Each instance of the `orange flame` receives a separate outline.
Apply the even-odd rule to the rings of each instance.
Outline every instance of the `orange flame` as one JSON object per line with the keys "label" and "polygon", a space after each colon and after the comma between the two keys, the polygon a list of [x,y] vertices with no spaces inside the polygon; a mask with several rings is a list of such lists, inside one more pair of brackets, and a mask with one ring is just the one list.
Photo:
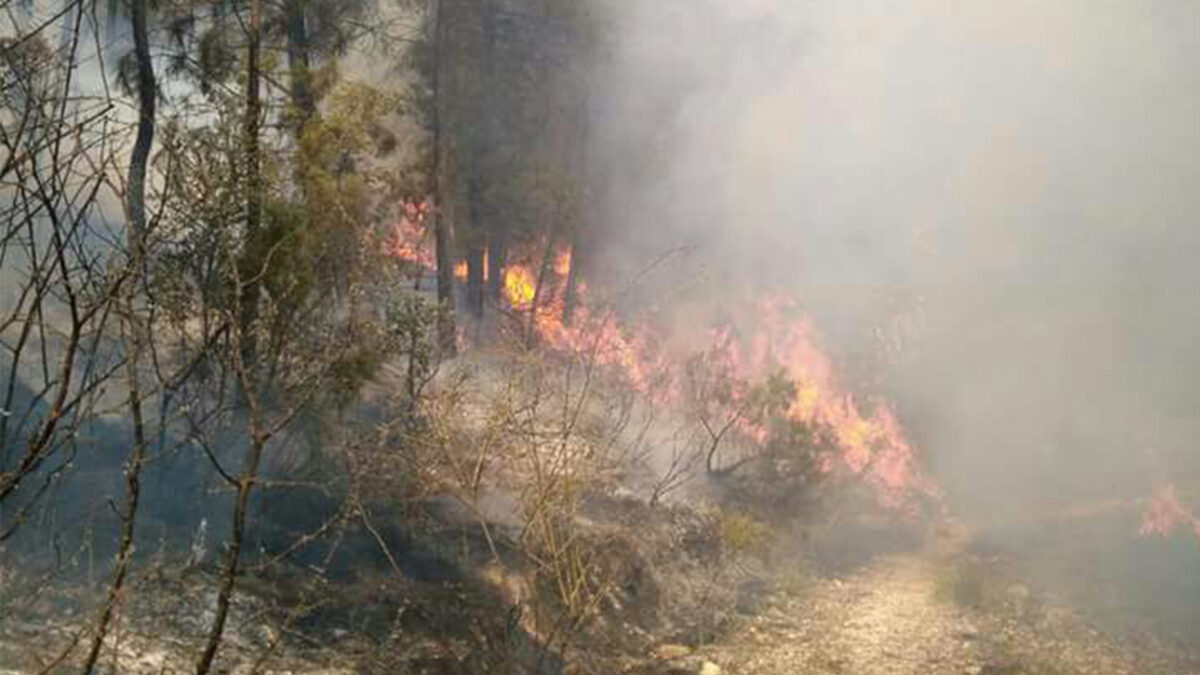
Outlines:
{"label": "orange flame", "polygon": [[[919,469],[916,452],[906,437],[894,412],[882,401],[866,409],[852,395],[839,388],[831,361],[817,346],[807,317],[800,313],[794,301],[777,296],[756,304],[756,331],[753,338],[742,345],[736,369],[745,379],[762,377],[781,368],[796,386],[796,396],[786,416],[800,422],[825,426],[833,432],[838,453],[823,458],[821,468],[828,473],[840,468],[860,476],[879,489],[882,500],[890,505],[898,505],[914,492],[935,498],[940,496],[935,486]],[[763,438],[763,430],[756,430],[750,436]]]}
{"label": "orange flame", "polygon": [[554,268],[556,273],[564,278],[568,276],[571,267],[572,255],[571,251],[568,247],[559,253],[555,261]]}
{"label": "orange flame", "polygon": [[1141,526],[1139,532],[1143,537],[1155,535],[1167,537],[1180,527],[1190,527],[1198,539],[1200,539],[1200,517],[1184,507],[1180,500],[1174,485],[1168,484],[1157,489],[1143,513]]}
{"label": "orange flame", "polygon": [[435,266],[435,259],[425,226],[426,216],[432,211],[432,206],[428,200],[420,202],[410,200],[402,203],[400,220],[393,224],[389,239],[384,244],[384,254],[433,270]]}
{"label": "orange flame", "polygon": [[[865,407],[837,384],[832,363],[817,345],[808,318],[799,311],[797,303],[781,295],[755,303],[755,332],[750,339],[737,339],[728,326],[715,332],[712,339],[728,361],[727,368],[738,377],[748,381],[782,370],[796,386],[796,395],[786,415],[790,420],[829,428],[837,450],[821,459],[824,472],[842,471],[862,478],[877,489],[883,503],[897,507],[916,494],[940,499],[938,489],[920,470],[916,451],[906,437],[894,411],[881,401]],[[613,311],[590,303],[586,284],[579,282],[573,324],[565,325],[562,320],[563,289],[573,261],[569,247],[555,252],[546,289],[538,290],[534,264],[511,262],[504,270],[502,292],[510,307],[521,312],[532,311],[535,293],[541,298],[532,326],[540,343],[550,349],[587,356],[596,365],[613,370],[638,391],[651,396],[679,397],[673,382],[680,365],[656,347],[663,342],[647,325],[628,325]],[[406,208],[389,250],[393,255],[433,269],[435,260],[424,243],[422,207]],[[760,422],[742,421],[738,430],[753,443],[767,443],[772,430]],[[1158,533],[1168,514],[1178,518],[1178,511],[1162,507],[1142,530]],[[463,280],[468,275],[465,261],[455,265],[455,276]],[[1200,521],[1189,521],[1200,529]]]}

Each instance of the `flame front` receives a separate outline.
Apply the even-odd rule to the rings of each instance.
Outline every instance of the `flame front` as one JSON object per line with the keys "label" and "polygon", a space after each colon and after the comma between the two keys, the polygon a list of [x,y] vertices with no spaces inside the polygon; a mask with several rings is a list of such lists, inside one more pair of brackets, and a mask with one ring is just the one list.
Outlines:
{"label": "flame front", "polygon": [[839,387],[830,360],[814,341],[812,326],[793,299],[778,295],[755,304],[755,336],[741,345],[742,352],[735,361],[743,377],[760,378],[781,368],[796,386],[796,395],[787,413],[788,418],[807,424],[828,428],[834,435],[836,453],[822,457],[821,467],[826,473],[841,469],[864,478],[878,489],[882,500],[891,505],[899,505],[914,493],[939,498],[937,487],[920,471],[915,450],[906,437],[896,415],[884,402],[878,402],[868,408],[861,406],[852,395]]}
{"label": "flame front", "polygon": [[[937,487],[919,469],[916,453],[893,410],[882,402],[865,409],[851,395],[838,388],[829,358],[816,346],[810,324],[795,302],[780,295],[755,304],[755,331],[750,339],[738,339],[729,325],[714,331],[711,339],[727,369],[740,379],[757,380],[781,369],[796,386],[796,395],[785,415],[792,420],[831,429],[837,452],[822,458],[821,466],[827,473],[841,469],[860,476],[876,487],[883,502],[896,507],[916,494],[941,499]],[[580,306],[576,311],[577,320],[568,327],[561,320],[561,300],[541,305],[534,323],[539,338],[544,345],[566,352],[591,355],[597,364],[615,368],[633,388],[648,394],[666,379],[678,379],[679,365],[649,346],[661,343],[646,325],[625,326],[612,310],[597,312],[587,303],[587,288],[579,285]],[[513,268],[519,270],[513,283],[507,283],[509,303],[516,308],[528,308],[533,293],[527,268]],[[751,441],[763,445],[769,438],[770,430],[764,425],[746,420],[738,428]],[[554,267],[560,282],[569,274],[571,261],[568,251],[557,255]],[[664,388],[674,399],[680,396],[678,385]]]}
{"label": "flame front", "polygon": [[[907,439],[893,410],[881,401],[865,407],[838,385],[830,359],[817,345],[810,323],[795,301],[781,294],[752,304],[754,330],[749,338],[734,333],[729,325],[713,332],[712,340],[727,360],[726,367],[737,377],[750,382],[781,370],[795,386],[795,396],[785,414],[788,419],[830,430],[836,450],[820,458],[820,468],[826,472],[842,471],[861,477],[878,490],[882,502],[897,507],[916,495],[941,499],[936,486],[920,470],[915,449]],[[597,365],[614,371],[634,389],[651,396],[679,400],[680,363],[656,347],[664,342],[647,324],[629,324],[612,309],[592,302],[585,283],[577,283],[574,319],[569,325],[563,322],[565,287],[573,262],[569,248],[554,252],[541,289],[532,264],[511,261],[504,269],[502,292],[511,309],[531,313],[536,296],[538,306],[530,324],[539,343],[553,350],[585,356]],[[432,255],[400,237],[390,250],[399,257],[432,267]],[[757,444],[769,442],[771,430],[761,423],[745,420],[737,427],[744,437]],[[454,270],[459,280],[467,278],[467,264],[459,261]],[[403,221],[396,231],[412,234]]]}

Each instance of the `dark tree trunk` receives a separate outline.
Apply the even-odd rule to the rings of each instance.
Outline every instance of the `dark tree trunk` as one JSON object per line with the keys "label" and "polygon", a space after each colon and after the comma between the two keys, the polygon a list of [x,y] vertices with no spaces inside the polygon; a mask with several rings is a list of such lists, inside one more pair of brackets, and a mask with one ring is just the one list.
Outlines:
{"label": "dark tree trunk", "polygon": [[130,256],[135,256],[139,254],[146,227],[145,204],[145,180],[149,156],[154,136],[156,100],[156,83],[148,40],[146,0],[134,0],[132,10],[132,25],[134,41],[134,53],[137,77],[138,113],[138,124],[136,137],[130,160],[126,200],[126,208],[132,235]]}
{"label": "dark tree trunk", "polygon": [[[238,330],[240,361],[237,368],[243,395],[251,408],[257,404],[253,400],[256,394],[250,389],[257,348],[255,334],[258,315],[260,280],[266,260],[262,236],[263,189],[261,172],[259,142],[261,106],[260,93],[260,70],[262,19],[262,0],[251,0],[247,25],[245,115],[243,131],[245,159],[246,221],[245,245],[239,271],[241,311]],[[250,494],[257,476],[258,464],[268,435],[260,432],[257,420],[253,420],[250,445],[238,489],[233,516],[233,531],[226,550],[226,560],[218,593],[215,614],[202,652],[196,666],[196,675],[206,675],[212,667],[221,640],[235,588]]]}
{"label": "dark tree trunk", "polygon": [[[113,579],[110,584],[106,600],[99,616],[82,672],[87,675],[92,673],[99,658],[111,620],[120,601],[133,557],[136,519],[139,505],[141,484],[141,471],[147,459],[147,442],[138,374],[138,370],[143,350],[139,333],[141,327],[132,319],[132,311],[125,317],[129,334],[125,336],[126,344],[130,352],[126,367],[130,392],[128,403],[133,429],[132,449],[125,473],[127,487],[124,509],[120,514],[121,524],[120,542]],[[145,4],[146,0],[139,0],[138,4]]]}
{"label": "dark tree trunk", "polygon": [[225,561],[217,594],[217,603],[214,618],[196,669],[197,675],[206,675],[210,670],[222,639],[223,631],[234,594],[240,559],[240,552],[244,543],[247,516],[249,512],[250,496],[258,475],[258,468],[267,437],[258,433],[259,429],[253,429],[251,443],[239,482],[233,514],[232,532],[227,544]]}
{"label": "dark tree trunk", "polygon": [[433,0],[433,59],[431,77],[431,168],[430,173],[432,198],[434,202],[430,215],[435,235],[435,254],[437,270],[437,295],[439,304],[438,325],[438,343],[441,356],[452,357],[456,352],[456,334],[453,263],[450,251],[451,241],[449,226],[443,208],[447,202],[442,195],[444,184],[441,174],[442,168],[443,136],[441,124],[441,71],[443,66],[445,29],[444,22],[443,0]]}
{"label": "dark tree trunk", "polygon": [[564,292],[562,312],[562,322],[565,327],[572,324],[579,299],[579,291],[578,287],[580,279],[582,261],[581,258],[580,235],[577,231],[573,236],[570,250],[569,267]]}
{"label": "dark tree trunk", "polygon": [[532,347],[536,340],[537,317],[542,303],[553,300],[554,291],[545,285],[550,271],[556,238],[556,231],[552,229],[548,234],[546,243],[536,279],[533,296],[527,319],[525,339],[527,347]]}
{"label": "dark tree trunk", "polygon": [[255,333],[259,310],[259,296],[266,257],[262,228],[263,191],[260,161],[260,121],[262,110],[260,95],[261,65],[261,13],[260,0],[251,0],[246,50],[246,81],[243,138],[244,165],[242,175],[246,211],[243,249],[238,267],[239,317],[243,356],[248,367],[253,367],[257,344]]}
{"label": "dark tree trunk", "polygon": [[489,302],[496,304],[500,303],[504,280],[504,273],[507,257],[507,233],[501,229],[493,233],[487,249],[487,280],[486,295]]}
{"label": "dark tree trunk", "polygon": [[484,212],[483,197],[483,178],[480,174],[480,167],[474,162],[468,169],[466,189],[467,208],[470,228],[466,241],[467,283],[467,308],[469,313],[477,319],[482,318],[484,293],[484,237],[483,216]]}
{"label": "dark tree trunk", "polygon": [[467,285],[467,296],[468,310],[477,319],[482,318],[483,312],[484,284],[484,248],[479,242],[471,242],[467,248],[467,264],[468,268]]}
{"label": "dark tree trunk", "polygon": [[304,0],[285,0],[284,7],[288,63],[290,72],[291,99],[295,108],[296,120],[295,128],[298,134],[315,112],[315,102],[311,89],[310,53],[304,5]]}
{"label": "dark tree trunk", "polygon": [[[126,364],[129,392],[128,406],[133,426],[132,450],[125,474],[127,485],[125,508],[120,515],[122,523],[119,550],[114,574],[107,597],[97,621],[90,648],[82,670],[87,675],[93,672],[105,640],[110,622],[121,597],[133,555],[135,527],[141,488],[140,478],[147,452],[147,445],[138,370],[142,353],[141,328],[134,319],[132,307],[125,307],[126,341],[130,354]],[[148,40],[147,21],[147,0],[135,0],[132,4],[132,24],[139,104],[139,115],[136,140],[131,155],[125,204],[129,230],[128,237],[129,256],[136,276],[143,267],[147,227],[145,201],[145,183],[148,160],[153,141],[155,122],[156,84]]]}

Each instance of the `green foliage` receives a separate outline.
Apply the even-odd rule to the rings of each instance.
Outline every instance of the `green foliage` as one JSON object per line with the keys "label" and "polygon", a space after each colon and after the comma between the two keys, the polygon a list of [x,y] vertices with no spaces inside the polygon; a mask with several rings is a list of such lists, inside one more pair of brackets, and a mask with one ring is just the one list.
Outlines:
{"label": "green foliage", "polygon": [[727,550],[739,555],[752,555],[761,557],[765,555],[776,540],[776,533],[771,526],[754,518],[748,514],[740,512],[723,512],[721,516],[721,529],[722,541]]}
{"label": "green foliage", "polygon": [[328,377],[336,393],[341,394],[341,398],[349,398],[358,391],[362,384],[373,378],[385,359],[385,354],[371,345],[361,343],[334,359],[330,364]]}
{"label": "green foliage", "polygon": [[415,414],[425,389],[436,374],[438,363],[437,357],[438,353],[435,336],[439,313],[439,308],[435,303],[418,294],[403,292],[391,299],[385,310],[385,331],[388,336],[389,358],[400,360],[405,364],[404,379],[404,391],[406,404]]}
{"label": "green foliage", "polygon": [[426,373],[434,366],[435,348],[433,334],[439,312],[436,304],[423,296],[413,293],[401,292],[390,301],[385,311],[387,332],[400,351],[416,361],[421,372]]}
{"label": "green foliage", "polygon": [[750,384],[745,394],[751,422],[759,424],[768,423],[785,418],[797,395],[797,387],[782,369],[773,372],[760,382]]}
{"label": "green foliage", "polygon": [[732,348],[727,344],[720,344],[709,350],[694,355],[684,363],[684,387],[698,414],[712,421],[726,420],[736,418],[746,426],[767,424],[785,417],[797,395],[797,387],[782,369],[776,370],[760,380],[755,380],[738,373],[727,351]]}

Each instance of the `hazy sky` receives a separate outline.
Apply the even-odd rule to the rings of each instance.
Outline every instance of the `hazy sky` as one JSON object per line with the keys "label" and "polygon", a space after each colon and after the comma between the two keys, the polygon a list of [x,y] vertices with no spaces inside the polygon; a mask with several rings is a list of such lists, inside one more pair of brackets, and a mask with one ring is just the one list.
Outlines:
{"label": "hazy sky", "polygon": [[610,212],[622,246],[644,252],[675,242],[699,243],[696,266],[718,271],[721,288],[764,283],[780,285],[802,297],[834,352],[846,357],[869,349],[874,328],[903,322],[914,329],[901,355],[878,375],[949,488],[981,498],[1085,496],[1142,492],[1188,468],[1195,477],[1200,393],[1200,267],[1193,258],[1200,249],[1200,63],[1200,3],[1185,0],[1128,2],[1012,0],[853,2],[664,0],[620,3],[622,44],[597,88],[596,156],[614,196]]}

